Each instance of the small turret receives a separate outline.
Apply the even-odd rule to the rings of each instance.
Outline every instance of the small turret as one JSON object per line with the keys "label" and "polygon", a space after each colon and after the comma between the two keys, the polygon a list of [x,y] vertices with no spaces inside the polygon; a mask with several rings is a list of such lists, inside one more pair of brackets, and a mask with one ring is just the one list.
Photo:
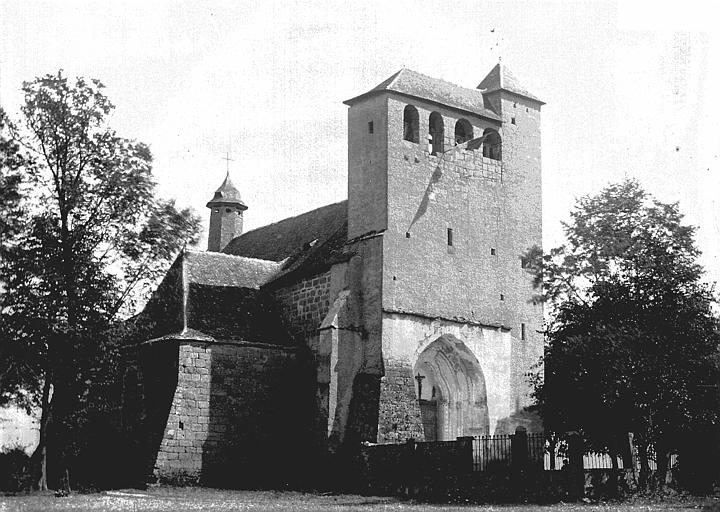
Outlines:
{"label": "small turret", "polygon": [[228,173],[221,186],[216,190],[212,199],[207,203],[207,207],[211,209],[208,243],[208,251],[219,252],[234,238],[242,234],[243,224],[243,213],[248,207],[244,204],[236,187],[232,184]]}

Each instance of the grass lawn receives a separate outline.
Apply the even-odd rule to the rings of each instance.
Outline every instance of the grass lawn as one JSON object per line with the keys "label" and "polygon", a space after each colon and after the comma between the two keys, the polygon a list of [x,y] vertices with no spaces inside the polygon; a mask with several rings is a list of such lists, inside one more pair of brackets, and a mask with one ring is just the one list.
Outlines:
{"label": "grass lawn", "polygon": [[269,510],[292,511],[425,511],[457,511],[480,510],[510,512],[514,511],[549,510],[562,512],[623,511],[668,511],[701,510],[704,504],[720,504],[720,500],[709,498],[693,500],[656,503],[604,504],[505,505],[439,505],[402,501],[392,498],[351,495],[322,495],[296,492],[250,491],[229,491],[200,488],[168,488],[153,489],[146,491],[130,490],[91,494],[76,494],[58,499],[51,494],[38,494],[23,496],[0,497],[0,512],[23,511],[129,511],[137,512],[154,511],[254,511]]}

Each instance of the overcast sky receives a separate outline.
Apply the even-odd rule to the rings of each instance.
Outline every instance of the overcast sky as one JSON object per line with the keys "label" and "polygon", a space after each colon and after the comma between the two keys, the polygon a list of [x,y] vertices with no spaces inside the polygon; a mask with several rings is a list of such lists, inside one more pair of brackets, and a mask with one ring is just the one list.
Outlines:
{"label": "overcast sky", "polygon": [[720,281],[720,232],[718,156],[720,152],[720,37],[709,33],[718,17],[708,2],[571,2],[397,1],[349,2],[281,1],[89,2],[0,0],[0,104],[17,118],[22,81],[63,68],[67,74],[99,78],[107,87],[107,94],[117,107],[111,122],[120,134],[150,144],[161,193],[197,210],[207,220],[205,205],[225,175],[225,151],[231,150],[230,174],[250,209],[244,215],[247,230],[346,198],[347,154],[347,108],[342,101],[366,91],[403,67],[473,88],[501,58],[528,89],[547,103],[542,110],[544,229],[546,247],[562,242],[560,226],[578,196],[597,193],[604,185],[627,176],[637,178],[647,190],[665,202],[678,201],[688,223],[699,226],[698,239],[710,277]]}

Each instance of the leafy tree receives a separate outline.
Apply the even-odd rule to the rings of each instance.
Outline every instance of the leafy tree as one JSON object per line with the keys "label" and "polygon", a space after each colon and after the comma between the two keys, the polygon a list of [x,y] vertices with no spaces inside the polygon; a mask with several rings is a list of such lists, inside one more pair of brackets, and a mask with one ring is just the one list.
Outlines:
{"label": "leafy tree", "polygon": [[[14,127],[4,111],[0,108],[0,266],[12,250],[18,234],[22,229],[25,218],[21,203],[22,170],[32,164],[13,137]],[[0,361],[5,361],[0,376],[0,406],[13,403],[29,411],[33,405],[29,397],[37,386],[37,379],[32,377],[37,373],[37,368],[27,365],[22,353],[25,347],[3,342],[0,346]],[[4,310],[9,299],[6,283],[0,280],[0,311]],[[0,315],[0,339],[4,339],[9,329],[5,316]]]}
{"label": "leafy tree", "polygon": [[88,422],[92,396],[107,396],[90,392],[110,386],[113,365],[117,358],[111,328],[122,317],[132,313],[147,288],[156,281],[183,244],[196,241],[199,219],[188,210],[178,210],[172,201],[157,200],[151,172],[152,157],[147,145],[118,136],[107,124],[114,107],[104,94],[100,81],[81,78],[71,81],[60,72],[23,83],[25,101],[22,110],[26,131],[14,131],[14,141],[22,143],[34,165],[19,165],[27,185],[21,203],[28,215],[22,229],[16,232],[2,260],[1,276],[7,299],[2,303],[3,345],[19,356],[0,362],[2,376],[16,363],[35,370],[31,384],[17,382],[15,388],[3,382],[2,395],[13,398],[6,391],[22,387],[30,400],[41,407],[40,444],[36,453],[41,468],[39,486],[47,488],[47,460],[56,462],[53,474],[66,476],[84,423]]}
{"label": "leafy tree", "polygon": [[684,225],[677,205],[658,202],[642,190],[636,181],[628,180],[606,188],[598,195],[581,198],[571,215],[571,222],[564,225],[567,243],[544,256],[536,248],[527,255],[543,298],[553,306],[547,333],[544,379],[536,381],[535,396],[548,428],[556,431],[581,430],[593,449],[609,452],[615,465],[617,455],[627,443],[627,432],[634,432],[641,461],[640,484],[647,482],[649,446],[655,447],[661,486],[670,452],[678,449],[684,436],[701,426],[718,423],[717,394],[706,392],[719,382],[717,356],[719,344],[718,323],[712,312],[713,290],[702,282],[702,269],[697,262],[699,252],[694,243],[692,227]]}

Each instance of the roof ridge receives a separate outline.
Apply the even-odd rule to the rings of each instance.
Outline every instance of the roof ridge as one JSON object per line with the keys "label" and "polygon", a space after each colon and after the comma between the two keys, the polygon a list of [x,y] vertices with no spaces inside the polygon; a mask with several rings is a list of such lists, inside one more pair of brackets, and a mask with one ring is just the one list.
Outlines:
{"label": "roof ridge", "polygon": [[387,85],[386,88],[393,86],[403,72],[408,71],[413,71],[406,68],[404,67],[400,69],[400,70],[390,77],[390,81]]}
{"label": "roof ridge", "polygon": [[268,260],[260,258],[256,258],[214,251],[190,250],[186,250],[184,254],[199,255],[203,256],[210,255],[213,257],[223,257],[242,260],[246,260],[255,261],[263,263],[269,263],[275,265],[279,265],[280,263],[272,260]]}
{"label": "roof ridge", "polygon": [[460,110],[496,121],[501,121],[497,114],[486,106],[481,92],[474,88],[461,85],[442,78],[436,78],[408,68],[404,68],[368,91],[345,101],[344,104],[351,106],[362,99],[371,96],[384,93],[390,93],[415,98]]}

